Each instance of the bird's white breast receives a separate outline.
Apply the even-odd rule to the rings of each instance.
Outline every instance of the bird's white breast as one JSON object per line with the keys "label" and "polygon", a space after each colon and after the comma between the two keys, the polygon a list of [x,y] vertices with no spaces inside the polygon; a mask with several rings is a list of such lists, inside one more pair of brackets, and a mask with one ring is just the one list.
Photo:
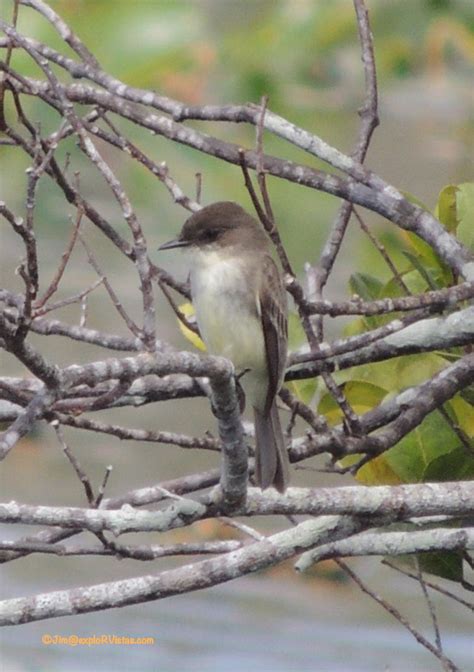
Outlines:
{"label": "bird's white breast", "polygon": [[237,372],[247,368],[252,370],[242,378],[242,383],[250,400],[266,395],[267,375],[265,348],[257,294],[256,290],[252,288],[245,264],[229,255],[224,256],[218,251],[207,250],[195,252],[191,274],[191,286],[193,302],[200,331],[210,353],[226,357],[232,361]]}

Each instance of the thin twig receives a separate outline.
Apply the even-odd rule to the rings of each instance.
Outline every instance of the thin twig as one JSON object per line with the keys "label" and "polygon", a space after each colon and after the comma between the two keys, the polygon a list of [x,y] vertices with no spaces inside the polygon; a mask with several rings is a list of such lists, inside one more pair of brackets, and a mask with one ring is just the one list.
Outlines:
{"label": "thin twig", "polygon": [[357,220],[361,228],[366,234],[374,246],[378,251],[392,272],[394,277],[397,281],[401,288],[407,295],[411,295],[410,291],[396,267],[394,263],[388,254],[385,248],[371,232],[369,228],[365,223],[356,208],[353,208],[353,213]]}
{"label": "thin twig", "polygon": [[433,626],[435,637],[436,646],[440,654],[443,654],[443,651],[439,626],[433,602],[430,596],[426,585],[421,567],[420,559],[418,555],[414,555],[417,576],[429,611]]}
{"label": "thin twig", "polygon": [[392,605],[369,588],[349,567],[346,563],[339,559],[334,560],[338,566],[342,568],[359,587],[362,591],[368,595],[379,604],[398,621],[401,625],[407,629],[420,644],[434,655],[442,664],[444,669],[450,672],[461,672],[461,670],[455,665],[453,661],[446,656],[430,643],[420,632],[416,630],[404,616]]}
{"label": "thin twig", "polygon": [[74,455],[64,438],[64,436],[58,421],[53,421],[51,424],[56,434],[59,443],[64,453],[68,459],[84,489],[87,501],[91,507],[95,508],[95,499],[92,487],[88,477],[82,468],[78,460]]}
{"label": "thin twig", "polygon": [[198,171],[195,175],[196,181],[196,201],[199,205],[201,203],[202,189],[202,173]]}
{"label": "thin twig", "polygon": [[[465,607],[474,613],[474,603],[469,602],[460,597],[459,596],[436,583],[424,579],[425,585],[453,600]],[[394,564],[386,558],[382,560],[382,564],[383,564],[411,579],[418,580],[417,574],[409,571],[408,569],[400,567]]]}
{"label": "thin twig", "polygon": [[[7,125],[5,115],[5,78],[0,76],[0,131],[6,131]],[[18,15],[19,0],[14,0],[12,15],[12,25],[16,28],[17,25]],[[5,58],[5,63],[8,68],[10,64],[13,48],[13,41],[9,41]]]}
{"label": "thin twig", "polygon": [[167,285],[163,281],[159,279],[158,282],[160,288],[177,318],[185,327],[200,337],[199,329],[196,321],[191,319],[182,312],[168,289]]}
{"label": "thin twig", "polygon": [[[377,80],[373,42],[368,13],[363,0],[354,0],[364,73],[365,81],[365,103],[359,111],[361,122],[356,142],[352,156],[361,164],[363,163],[374,131],[379,123],[378,112],[378,103]],[[309,276],[309,281],[313,288],[313,299],[322,299],[322,293],[341,247],[342,243],[352,211],[353,205],[351,201],[345,201],[341,206],[332,227],[331,232],[320,256],[317,268],[309,267],[307,272]],[[322,317],[315,319],[319,341],[323,339],[324,334]]]}
{"label": "thin twig", "polygon": [[88,287],[75,295],[62,299],[50,304],[46,304],[34,311],[34,318],[40,317],[64,307],[76,303],[80,303],[90,294],[101,285],[104,284],[105,278],[99,278]]}
{"label": "thin twig", "polygon": [[34,304],[35,318],[37,315],[37,311],[42,308],[45,304],[57,290],[64,273],[66,266],[69,261],[76,242],[83,215],[83,211],[81,207],[77,207],[77,211],[76,220],[70,240],[62,256],[57,270],[53,278],[41,297],[36,300]]}
{"label": "thin twig", "polygon": [[142,333],[140,329],[124,309],[123,306],[108,280],[100,268],[96,259],[92,251],[80,232],[78,234],[80,241],[86,252],[89,262],[99,276],[111,299],[114,306],[119,314],[123,319],[132,333],[142,341]]}
{"label": "thin twig", "polygon": [[226,525],[238,530],[247,536],[257,541],[262,541],[266,537],[260,533],[252,527],[237,520],[226,517],[220,516],[219,520]]}

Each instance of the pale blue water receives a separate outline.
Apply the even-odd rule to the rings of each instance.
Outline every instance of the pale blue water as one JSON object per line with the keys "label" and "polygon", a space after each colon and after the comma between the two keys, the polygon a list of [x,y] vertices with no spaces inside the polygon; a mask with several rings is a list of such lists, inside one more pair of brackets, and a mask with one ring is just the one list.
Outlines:
{"label": "pale blue water", "polygon": [[[416,641],[392,619],[351,586],[276,577],[248,578],[201,593],[177,597],[141,606],[65,619],[54,619],[28,625],[4,629],[1,634],[4,672],[81,672],[98,669],[117,672],[158,670],[162,672],[231,672],[245,670],[257,672],[429,672],[442,669],[436,659],[418,645]],[[442,612],[440,622],[445,650],[464,672],[474,671],[474,659],[472,633],[473,619],[467,610],[447,604],[452,617],[447,622]],[[65,636],[72,634],[85,637],[100,634],[156,638],[152,646],[44,646],[40,637],[46,633]],[[433,638],[424,603],[415,584],[408,586],[397,582],[397,595],[391,597],[429,639]],[[371,583],[382,590],[379,575]]]}

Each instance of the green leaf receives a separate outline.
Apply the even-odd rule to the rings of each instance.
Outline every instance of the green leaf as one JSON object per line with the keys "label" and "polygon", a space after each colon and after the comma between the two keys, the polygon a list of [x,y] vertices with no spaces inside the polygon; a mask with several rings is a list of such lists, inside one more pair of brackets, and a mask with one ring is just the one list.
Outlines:
{"label": "green leaf", "polygon": [[419,555],[420,567],[422,571],[450,580],[460,583],[463,579],[463,559],[461,553],[454,551],[439,552],[425,553]]}
{"label": "green leaf", "polygon": [[366,321],[363,317],[359,317],[349,322],[346,326],[345,324],[343,331],[344,335],[348,337],[360,334],[366,332],[368,327]]}
{"label": "green leaf", "polygon": [[358,380],[365,380],[394,393],[399,392],[407,388],[420,384],[430,378],[445,366],[445,358],[436,353],[423,353],[394,358],[384,361],[368,364],[339,373],[345,375],[347,380],[356,375]]}
{"label": "green leaf", "polygon": [[[459,439],[446,420],[437,410],[427,416],[420,425],[407,435],[385,454],[388,464],[404,483],[410,483],[423,482],[427,480],[432,480],[436,476],[436,480],[446,480],[455,479],[460,468],[459,461]],[[443,456],[443,462],[436,461]],[[467,466],[468,472],[471,467]]]}
{"label": "green leaf", "polygon": [[417,256],[422,258],[426,266],[434,267],[439,266],[441,262],[440,262],[439,258],[431,246],[418,236],[411,232],[402,232],[402,236],[408,243],[412,250]]}
{"label": "green leaf", "polygon": [[307,379],[296,381],[291,381],[285,385],[299,400],[308,405],[312,402],[317,390],[318,386],[318,381],[317,377],[312,379]]}
{"label": "green leaf", "polygon": [[[431,574],[460,583],[463,579],[463,564],[462,555],[455,551],[444,551],[440,552],[419,553],[417,556],[419,561],[420,569],[424,572]],[[417,567],[414,555],[403,555],[396,558],[389,557],[390,562],[403,568],[408,566],[410,570],[416,573]]]}
{"label": "green leaf", "polygon": [[424,210],[425,210],[427,211],[431,209],[422,201],[417,197],[409,192],[405,191],[401,191],[402,195],[410,202],[420,207]]}
{"label": "green leaf", "polygon": [[[349,284],[350,291],[354,294],[367,301],[375,300],[380,297],[384,283],[373,276],[360,273],[355,273],[350,277]],[[378,327],[382,325],[388,320],[387,316],[382,315],[380,316],[364,316],[361,320],[361,331],[364,332]]]}
{"label": "green leaf", "polygon": [[[384,388],[364,380],[351,380],[341,385],[341,388],[347,400],[357,414],[361,414],[365,413],[379,404],[387,396],[387,390]],[[336,424],[341,421],[342,414],[339,406],[330,393],[325,393],[322,397],[318,407],[318,412],[324,415],[330,424]]]}
{"label": "green leaf", "polygon": [[455,232],[458,225],[457,204],[457,195],[458,187],[455,185],[448,185],[442,189],[439,195],[437,205],[435,209],[435,214],[440,221],[450,233]]}
{"label": "green leaf", "polygon": [[[365,485],[398,485],[404,483],[389,464],[384,455],[380,455],[361,467],[357,472],[355,477],[357,481]],[[346,467],[351,463],[346,463],[346,458],[340,462]],[[350,456],[356,458],[354,462],[360,459],[361,455]]]}
{"label": "green leaf", "polygon": [[394,379],[390,389],[398,391],[420,384],[431,378],[445,366],[444,358],[434,352],[409,355],[392,359]]}
{"label": "green leaf", "polygon": [[349,284],[351,292],[358,295],[363,299],[369,301],[379,298],[383,283],[375,277],[365,274],[359,273],[355,273],[350,277]]}
{"label": "green leaf", "polygon": [[418,272],[425,282],[430,289],[435,290],[439,288],[433,276],[426,265],[422,263],[421,258],[409,252],[405,251],[404,253],[405,257],[409,260],[412,265]]}
{"label": "green leaf", "polygon": [[[453,419],[453,420],[465,434],[469,438],[474,437],[474,400],[469,401],[469,398],[465,398],[461,392],[444,405],[445,408]],[[469,391],[469,387],[464,391]],[[474,393],[474,388],[471,389]]]}
{"label": "green leaf", "polygon": [[291,311],[288,316],[288,338],[289,350],[294,351],[300,347],[306,340],[305,333],[300,319],[298,315]]}
{"label": "green leaf", "polygon": [[[474,385],[471,385],[466,388],[460,392],[461,397],[471,406],[474,406]],[[472,414],[472,410],[471,408],[471,412]]]}
{"label": "green leaf", "polygon": [[[384,298],[392,298],[404,296],[408,293],[402,285],[397,277],[394,276],[382,287],[381,294]],[[407,274],[403,272],[399,274],[404,284],[408,286],[403,275]]]}
{"label": "green leaf", "polygon": [[407,286],[411,294],[417,294],[425,292],[427,288],[427,284],[425,280],[421,277],[418,271],[413,269],[412,265],[410,263],[410,269],[403,273],[403,278],[404,282]]}
{"label": "green leaf", "polygon": [[467,247],[474,251],[474,182],[469,183],[464,183],[458,186],[457,195],[457,204],[458,226],[456,232],[458,239]]}
{"label": "green leaf", "polygon": [[452,480],[474,480],[474,455],[470,455],[464,446],[459,446],[449,452],[434,459],[428,464],[424,472],[423,480],[427,482],[440,482]]}
{"label": "green leaf", "polygon": [[443,357],[444,360],[448,362],[456,362],[462,357],[463,353],[460,348],[453,348],[453,351],[450,352],[446,351],[437,351],[438,355]]}
{"label": "green leaf", "polygon": [[[363,414],[380,404],[387,395],[387,389],[364,380],[351,380],[341,386],[346,398],[356,413]],[[359,470],[355,476],[358,481],[367,485],[382,484],[400,484],[402,481],[390,466],[382,455],[376,458]],[[325,416],[328,422],[333,425],[341,422],[342,414],[340,408],[330,394],[326,393],[322,398],[317,411]],[[361,455],[350,455],[340,461],[340,466],[347,467],[357,463]]]}
{"label": "green leaf", "polygon": [[358,380],[366,381],[383,388],[387,388],[390,392],[397,391],[397,359],[393,358],[385,361],[367,364],[344,371],[339,372],[346,375],[346,380],[349,380],[356,375]]}

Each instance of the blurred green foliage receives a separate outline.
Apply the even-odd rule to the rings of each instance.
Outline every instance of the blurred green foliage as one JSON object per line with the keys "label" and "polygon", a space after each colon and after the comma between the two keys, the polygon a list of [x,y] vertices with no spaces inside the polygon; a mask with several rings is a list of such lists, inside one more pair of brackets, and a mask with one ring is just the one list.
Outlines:
{"label": "blurred green foliage", "polygon": [[[193,104],[251,101],[258,102],[263,94],[270,95],[270,109],[309,129],[349,152],[359,123],[356,112],[364,97],[364,81],[352,0],[160,0],[52,0],[51,5],[77,33],[107,71],[131,85],[148,88]],[[444,76],[468,82],[474,71],[474,4],[469,0],[373,0],[368,2],[375,42],[379,82],[382,89],[403,78]],[[315,259],[338,203],[328,196],[269,179],[271,194],[289,253],[300,267],[305,259]],[[190,192],[194,191],[193,176],[198,170],[204,174],[204,202],[229,197],[251,207],[238,170],[186,148],[156,139],[151,144],[156,161],[166,160],[174,177]],[[160,230],[176,221],[176,210],[154,178],[116,152],[107,150],[107,157],[126,184],[130,196],[140,207],[145,221],[156,213],[157,197],[160,203]],[[72,56],[72,52],[62,41],[50,24],[30,8],[20,7],[19,29]],[[17,158],[18,152],[2,148],[0,160],[19,169],[8,171],[1,192],[22,202],[24,182],[22,171],[28,162]],[[254,129],[242,125],[199,125],[247,147],[255,144]],[[320,166],[319,162],[267,133],[265,140],[265,151]],[[110,207],[108,192],[97,194],[97,181],[91,167],[78,156],[73,168],[80,171],[83,187],[98,198],[101,206]],[[58,117],[36,101],[27,101],[28,112],[41,123],[44,133],[57,129]],[[50,210],[45,218],[45,227],[61,226],[64,206],[53,187],[48,184]],[[12,64],[28,75],[40,76],[38,69],[24,53],[15,52]],[[3,0],[0,11],[3,18],[11,18],[12,2]],[[143,147],[143,134],[130,127],[130,138]],[[290,224],[296,210],[301,237],[295,236]],[[365,246],[362,254],[373,254]]]}
{"label": "blurred green foliage", "polygon": [[[350,83],[356,73],[357,84],[362,81],[352,0],[144,0],[137,2],[122,0],[59,0],[50,3],[91,48],[105,68],[133,85],[165,90],[168,94],[194,102],[238,100],[258,100],[263,93],[271,96],[273,109],[292,107],[306,100],[314,113],[315,89]],[[474,55],[474,6],[470,0],[373,0],[368,2],[375,42],[379,80],[450,66],[472,71]],[[21,10],[19,26],[57,47],[62,46],[60,39],[49,25],[33,12]],[[300,97],[296,100],[287,96],[290,87],[300,88]],[[4,2],[2,16],[8,16],[10,3]]]}

